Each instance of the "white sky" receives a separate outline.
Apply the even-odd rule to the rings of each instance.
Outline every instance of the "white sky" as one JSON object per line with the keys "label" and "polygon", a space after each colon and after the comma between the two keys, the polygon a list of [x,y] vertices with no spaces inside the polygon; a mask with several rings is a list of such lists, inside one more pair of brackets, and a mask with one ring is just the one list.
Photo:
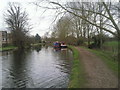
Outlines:
{"label": "white sky", "polygon": [[[31,4],[31,3],[37,0],[25,0],[27,1],[23,0],[0,0],[1,1],[0,6],[0,12],[3,12],[1,13],[0,14],[0,30],[4,30],[2,31],[6,30],[7,25],[5,24],[4,19],[4,15],[3,15],[6,11],[8,7],[8,2],[19,2],[21,5],[22,9],[26,11],[27,12],[29,16],[28,16],[30,20],[30,24],[32,25],[33,29],[30,30],[30,34],[33,35],[35,35],[37,33],[41,36],[43,36],[45,32],[49,31],[50,29],[49,27],[51,26],[53,21],[55,17],[55,11],[50,9],[46,9],[48,10],[38,7],[35,6],[37,5]],[[44,3],[44,5],[44,6],[48,7],[45,5],[46,4],[48,3]]]}
{"label": "white sky", "polygon": [[[27,10],[26,11],[29,15],[30,21],[30,25],[31,23],[33,28],[34,29],[30,30],[30,34],[33,35],[35,35],[37,33],[41,36],[43,36],[45,32],[49,31],[50,29],[49,27],[53,25],[51,24],[55,18],[56,14],[57,13],[53,10],[47,9],[46,12],[45,10],[45,9],[34,6],[36,5],[30,4],[31,2],[40,1],[40,0],[0,0],[0,31],[2,30],[6,30],[6,25],[4,21],[4,15],[3,15],[6,11],[8,8],[8,3],[11,2],[19,2],[21,5],[23,10]],[[61,2],[65,1],[63,2],[68,1],[74,1],[76,0],[55,0],[60,2]],[[41,5],[45,7],[49,6],[48,5],[47,3],[42,3]],[[95,0],[86,0],[88,1],[97,1]],[[111,0],[114,1],[119,1],[117,0]],[[45,11],[45,13],[43,13],[44,11]],[[85,1],[85,0],[81,0],[84,1]],[[54,1],[56,1],[54,0],[52,0]],[[44,0],[41,0],[42,1]]]}

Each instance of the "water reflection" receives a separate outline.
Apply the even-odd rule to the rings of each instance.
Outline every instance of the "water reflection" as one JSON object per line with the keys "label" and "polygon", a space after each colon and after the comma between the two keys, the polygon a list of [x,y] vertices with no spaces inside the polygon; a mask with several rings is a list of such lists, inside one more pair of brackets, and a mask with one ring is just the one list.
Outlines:
{"label": "water reflection", "polygon": [[[5,78],[8,78],[6,79],[5,83],[3,79],[3,87],[11,87],[18,88],[22,88],[26,87],[27,82],[26,75],[26,71],[25,73],[26,69],[25,67],[27,60],[26,62],[26,57],[27,55],[25,50],[16,50],[18,51],[14,51],[11,56],[13,58],[10,58],[10,55],[9,57],[5,59],[5,58],[3,59],[7,62],[5,64],[3,60],[3,65],[6,65],[4,66],[3,67],[3,71],[4,71],[3,75],[7,74],[9,75]],[[8,60],[11,59],[10,63],[9,62]],[[11,64],[9,65],[11,66],[7,65],[7,64]],[[6,85],[6,81],[8,82]]]}
{"label": "water reflection", "polygon": [[43,46],[47,49],[48,49],[48,45]]}
{"label": "water reflection", "polygon": [[1,56],[6,56],[12,53],[14,51],[3,51],[2,53],[1,51]]}
{"label": "water reflection", "polygon": [[2,53],[0,51],[0,90],[1,90],[2,86]]}
{"label": "water reflection", "polygon": [[69,76],[72,57],[72,53],[70,50],[55,52],[53,48],[51,47],[39,47],[39,50],[38,47],[34,49],[36,50],[19,50],[11,52],[12,53],[8,52],[8,53],[3,55],[2,63],[3,67],[2,72],[2,79],[3,83],[2,84],[3,88],[63,88],[67,87],[69,80]]}
{"label": "water reflection", "polygon": [[[14,51],[13,54],[13,63],[12,67],[13,65],[12,69],[13,69],[11,74],[13,75],[10,75],[14,77],[14,83],[15,85],[14,86],[18,87],[22,88],[21,87],[24,88],[22,87],[26,87],[27,82],[25,70],[27,69],[25,69],[26,63],[26,56],[27,56],[24,50],[17,50],[19,51]],[[22,80],[22,84],[21,82]]]}
{"label": "water reflection", "polygon": [[61,49],[59,48],[54,48],[54,51],[59,52],[57,51],[61,51]]}
{"label": "water reflection", "polygon": [[43,45],[38,45],[40,46],[35,46],[34,49],[38,52],[41,50],[42,46]]}

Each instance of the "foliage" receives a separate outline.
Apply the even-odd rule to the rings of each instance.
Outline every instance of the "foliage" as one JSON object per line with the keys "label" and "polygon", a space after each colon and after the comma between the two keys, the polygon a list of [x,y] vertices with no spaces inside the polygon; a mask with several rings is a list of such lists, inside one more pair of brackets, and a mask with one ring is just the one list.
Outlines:
{"label": "foliage", "polygon": [[83,45],[83,44],[85,40],[85,38],[81,37],[77,39],[77,45]]}
{"label": "foliage", "polygon": [[37,43],[41,43],[41,38],[38,33],[37,35],[36,33],[35,38],[35,42]]}
{"label": "foliage", "polygon": [[103,35],[99,34],[92,37],[92,43],[87,46],[90,48],[102,48],[103,44],[107,41],[107,39],[111,38],[107,36],[108,35],[102,34]]}
{"label": "foliage", "polygon": [[72,36],[69,36],[65,38],[65,42],[70,45],[76,45],[77,39],[76,38]]}

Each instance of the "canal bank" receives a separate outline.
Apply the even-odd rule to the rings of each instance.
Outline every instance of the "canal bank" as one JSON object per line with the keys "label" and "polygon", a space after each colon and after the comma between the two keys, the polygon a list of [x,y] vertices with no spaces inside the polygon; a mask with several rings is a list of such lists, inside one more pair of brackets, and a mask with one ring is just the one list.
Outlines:
{"label": "canal bank", "polygon": [[[14,50],[18,49],[18,47],[11,45],[12,46],[8,46],[2,47],[1,46],[0,51],[5,51]],[[37,44],[32,44],[31,46],[27,46],[27,45],[23,47],[26,49],[31,48],[29,47],[34,47],[44,45],[40,43],[35,43]]]}
{"label": "canal bank", "polygon": [[69,48],[73,51],[73,55],[74,59],[72,62],[72,70],[71,71],[69,84],[68,88],[84,88],[85,86],[86,81],[85,76],[84,67],[80,59],[80,55],[78,50],[73,46],[69,46]]}
{"label": "canal bank", "polygon": [[0,51],[5,51],[14,50],[18,48],[14,46],[13,46],[8,46],[0,48]]}

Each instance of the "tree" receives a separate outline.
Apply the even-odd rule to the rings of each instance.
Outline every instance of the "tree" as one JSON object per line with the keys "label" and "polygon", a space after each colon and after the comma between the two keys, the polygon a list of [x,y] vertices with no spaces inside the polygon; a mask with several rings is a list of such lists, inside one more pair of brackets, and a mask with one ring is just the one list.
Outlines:
{"label": "tree", "polygon": [[[82,11],[80,7],[79,9],[77,8],[70,7],[70,5],[68,3],[64,5],[61,4],[57,2],[51,2],[51,3],[59,6],[63,9],[69,13],[74,15],[75,16],[80,18],[90,24],[98,28],[110,33],[117,37],[119,40],[120,38],[116,33],[115,33],[109,29],[104,27],[102,27],[99,25],[91,21],[79,14],[77,14],[71,10],[71,9],[79,11]],[[98,12],[99,11],[92,11],[85,8],[85,10],[83,11],[95,13],[102,16],[103,17],[107,19],[111,22],[113,27],[114,27],[118,34],[120,33],[120,30],[117,25],[110,11],[112,9],[108,8],[110,9],[107,8],[111,5],[109,3],[101,2],[101,3],[104,7],[104,11],[107,11],[107,14],[103,14]]]}
{"label": "tree", "polygon": [[41,43],[41,38],[38,33],[37,35],[36,33],[35,38],[35,42],[40,43]]}
{"label": "tree", "polygon": [[9,31],[10,30],[11,31],[13,40],[13,44],[18,47],[20,48],[24,48],[25,44],[27,39],[26,38],[28,32],[30,28],[29,29],[28,19],[29,21],[28,16],[28,14],[24,11],[22,11],[22,8],[20,6],[13,3],[9,3],[9,9],[8,9],[6,14],[5,17],[5,22],[7,23]]}
{"label": "tree", "polygon": [[[44,8],[51,9],[55,10],[59,12],[66,12],[66,15],[63,15],[67,17],[71,16],[74,18],[71,20],[73,24],[69,26],[72,27],[72,34],[79,39],[79,38],[84,37],[88,42],[88,46],[90,43],[90,41],[93,36],[99,35],[100,43],[100,49],[103,43],[103,38],[104,34],[108,33],[113,35],[114,36],[119,40],[120,40],[120,29],[118,27],[117,22],[119,17],[120,16],[116,14],[116,10],[118,12],[120,9],[119,4],[108,2],[103,2],[105,1],[99,2],[83,2],[79,1],[73,2],[60,3],[58,0],[58,2],[47,0],[50,5],[51,3],[52,8],[48,7],[44,7]],[[64,29],[61,29],[61,32],[64,32]],[[65,34],[61,34],[63,39],[63,36],[65,36]],[[65,24],[61,25],[64,26],[64,25]],[[59,25],[58,25],[59,27],[61,26]],[[70,32],[69,29],[68,32]],[[116,31],[117,33],[114,32]]]}

